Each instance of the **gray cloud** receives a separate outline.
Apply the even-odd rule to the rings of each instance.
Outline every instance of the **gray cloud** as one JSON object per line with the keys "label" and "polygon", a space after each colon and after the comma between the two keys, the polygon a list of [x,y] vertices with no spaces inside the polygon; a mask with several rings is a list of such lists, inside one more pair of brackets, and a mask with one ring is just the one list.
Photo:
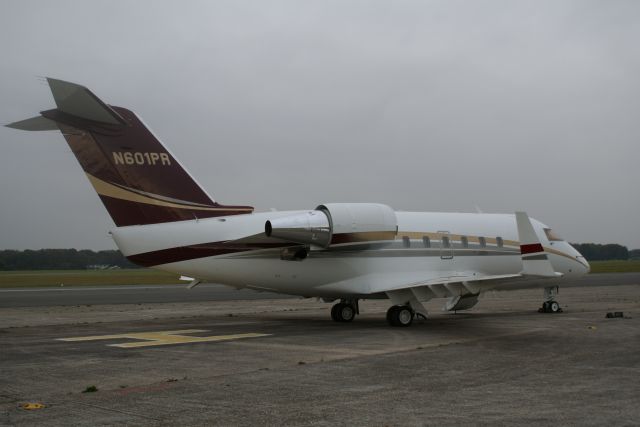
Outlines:
{"label": "gray cloud", "polygon": [[[215,198],[226,203],[249,203],[260,209],[311,208],[328,201],[372,201],[386,203],[399,210],[473,211],[476,204],[488,212],[509,212],[524,209],[574,242],[616,242],[640,248],[637,216],[640,211],[639,170],[640,53],[636,47],[640,36],[640,3],[632,1],[591,2],[587,1],[472,1],[160,2],[69,2],[23,1],[4,4],[0,22],[0,47],[4,57],[0,66],[0,121],[7,122],[25,118],[54,105],[47,88],[36,76],[50,76],[85,84],[107,102],[136,110]],[[114,246],[106,232],[113,225],[59,133],[27,133],[1,128],[1,248],[78,247],[109,248]]]}

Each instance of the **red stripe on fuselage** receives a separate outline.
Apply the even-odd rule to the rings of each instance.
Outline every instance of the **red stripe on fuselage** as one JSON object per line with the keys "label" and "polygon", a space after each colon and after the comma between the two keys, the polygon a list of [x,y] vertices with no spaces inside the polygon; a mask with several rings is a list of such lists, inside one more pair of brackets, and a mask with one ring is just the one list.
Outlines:
{"label": "red stripe on fuselage", "polygon": [[521,253],[522,255],[534,253],[544,252],[544,248],[543,247],[540,243],[535,243],[537,244],[530,244],[520,245]]}

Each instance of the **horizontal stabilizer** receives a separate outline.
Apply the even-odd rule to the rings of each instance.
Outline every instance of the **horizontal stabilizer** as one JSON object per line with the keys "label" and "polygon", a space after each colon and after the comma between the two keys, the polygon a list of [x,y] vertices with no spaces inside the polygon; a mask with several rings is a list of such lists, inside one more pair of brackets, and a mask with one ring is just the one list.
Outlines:
{"label": "horizontal stabilizer", "polygon": [[54,121],[49,119],[42,116],[38,116],[12,123],[6,125],[6,127],[12,128],[20,130],[35,131],[58,130],[58,126]]}
{"label": "horizontal stabilizer", "polygon": [[115,125],[123,125],[127,123],[119,114],[101,100],[85,87],[77,84],[50,78],[46,78],[59,111],[77,117],[97,122]]}

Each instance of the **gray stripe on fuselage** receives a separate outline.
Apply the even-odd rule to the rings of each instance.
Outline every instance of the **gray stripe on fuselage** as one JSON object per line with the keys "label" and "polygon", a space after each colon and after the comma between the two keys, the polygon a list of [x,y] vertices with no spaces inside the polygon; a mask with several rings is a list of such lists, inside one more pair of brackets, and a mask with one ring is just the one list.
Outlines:
{"label": "gray stripe on fuselage", "polygon": [[490,256],[519,255],[519,252],[503,251],[479,251],[466,249],[462,250],[452,250],[440,251],[440,249],[405,249],[385,249],[373,251],[342,251],[338,252],[325,251],[311,252],[308,257],[317,258],[324,257],[328,258],[341,257],[428,257],[441,257],[450,258],[453,254],[453,257],[466,256]]}
{"label": "gray stripe on fuselage", "polygon": [[[516,250],[483,250],[463,249],[441,252],[439,248],[428,249],[422,248],[411,249],[407,248],[398,249],[348,250],[334,250],[312,251],[308,253],[308,258],[328,258],[359,257],[363,258],[378,257],[442,257],[440,256],[450,257],[453,252],[453,257],[466,256],[518,256],[521,254]],[[254,251],[232,254],[228,255],[229,258],[280,258],[280,249]]]}
{"label": "gray stripe on fuselage", "polygon": [[538,255],[527,256],[525,255],[523,256],[523,260],[528,260],[526,261],[533,260],[548,260],[548,258],[546,254],[540,254]]}
{"label": "gray stripe on fuselage", "polygon": [[329,247],[324,251],[333,252],[356,251],[362,251],[386,249],[419,250],[433,250],[447,252],[459,250],[465,251],[474,250],[483,252],[490,251],[510,252],[520,254],[520,247],[499,247],[494,245],[482,246],[479,244],[469,243],[468,246],[464,246],[460,243],[456,242],[452,242],[450,247],[446,247],[442,248],[439,241],[432,240],[430,247],[425,247],[422,240],[410,240],[410,246],[407,248],[402,240],[396,240],[392,241],[362,242],[347,243]]}

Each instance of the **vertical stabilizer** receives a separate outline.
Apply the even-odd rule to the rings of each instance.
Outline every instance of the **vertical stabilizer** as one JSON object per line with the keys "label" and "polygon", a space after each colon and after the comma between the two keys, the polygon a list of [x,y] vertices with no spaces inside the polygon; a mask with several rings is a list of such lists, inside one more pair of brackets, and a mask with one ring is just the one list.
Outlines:
{"label": "vertical stabilizer", "polygon": [[24,130],[48,130],[56,128],[60,130],[116,225],[121,226],[158,223],[221,216],[251,213],[254,209],[249,206],[226,206],[216,203],[197,183],[133,112],[124,108],[107,105],[85,87],[73,83],[48,78],[49,83],[57,108],[41,112],[41,116],[13,123],[6,126]]}

